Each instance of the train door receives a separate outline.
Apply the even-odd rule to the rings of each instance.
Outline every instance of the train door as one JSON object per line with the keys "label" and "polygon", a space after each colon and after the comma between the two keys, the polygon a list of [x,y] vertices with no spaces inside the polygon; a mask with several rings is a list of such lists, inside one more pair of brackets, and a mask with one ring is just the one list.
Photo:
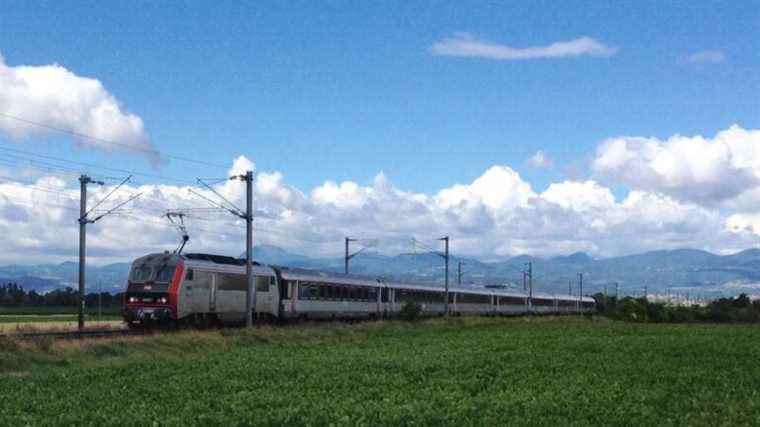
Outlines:
{"label": "train door", "polygon": [[273,300],[273,294],[276,292],[272,292],[275,282],[273,276],[255,276],[256,302],[255,313],[272,313]]}
{"label": "train door", "polygon": [[189,269],[188,274],[183,284],[186,300],[184,305],[189,312],[194,313],[204,313],[209,311],[209,304],[211,300],[210,292],[213,274],[209,272],[195,269]]}

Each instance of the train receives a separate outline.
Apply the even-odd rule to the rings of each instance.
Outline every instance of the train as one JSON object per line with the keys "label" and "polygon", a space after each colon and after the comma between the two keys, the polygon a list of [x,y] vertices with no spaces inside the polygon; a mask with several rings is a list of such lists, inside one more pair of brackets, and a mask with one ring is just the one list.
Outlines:
{"label": "train", "polygon": [[[245,260],[213,254],[198,254],[154,253],[135,259],[131,266],[124,301],[123,318],[130,327],[145,327],[151,325],[211,325],[243,322],[246,318],[247,277]],[[444,315],[446,311],[446,291],[441,287],[407,283],[379,278],[279,266],[264,265],[254,262],[252,268],[254,278],[255,302],[252,313],[257,319],[277,321],[319,319],[371,319],[397,317],[406,303],[416,303],[422,316]],[[595,310],[595,299],[588,297],[535,293],[531,295],[499,289],[451,287],[449,291],[449,315],[499,315],[588,313]]]}

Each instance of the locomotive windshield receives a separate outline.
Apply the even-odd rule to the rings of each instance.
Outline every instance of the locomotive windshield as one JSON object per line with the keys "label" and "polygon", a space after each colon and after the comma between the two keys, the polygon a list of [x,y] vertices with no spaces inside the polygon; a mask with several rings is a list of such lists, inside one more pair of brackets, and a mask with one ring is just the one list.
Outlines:
{"label": "locomotive windshield", "polygon": [[155,267],[155,273],[153,278],[156,283],[168,283],[173,279],[174,272],[176,265],[172,263],[164,263]]}
{"label": "locomotive windshield", "polygon": [[144,263],[139,265],[134,266],[129,279],[131,282],[138,283],[142,283],[151,279],[152,269],[150,265]]}
{"label": "locomotive windshield", "polygon": [[149,258],[136,261],[133,266],[129,276],[129,282],[135,284],[139,284],[148,282],[152,282],[158,284],[166,284],[170,283],[173,277],[176,266],[176,261],[171,259],[161,258]]}

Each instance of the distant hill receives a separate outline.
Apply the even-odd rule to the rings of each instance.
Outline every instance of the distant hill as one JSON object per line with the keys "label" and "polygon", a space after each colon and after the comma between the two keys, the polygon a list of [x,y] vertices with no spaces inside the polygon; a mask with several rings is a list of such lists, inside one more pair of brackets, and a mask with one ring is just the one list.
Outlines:
{"label": "distant hill", "polygon": [[[569,285],[577,292],[578,273],[584,273],[584,294],[603,290],[606,285],[611,292],[616,282],[622,294],[642,294],[645,285],[650,293],[674,292],[713,295],[734,295],[742,292],[753,293],[756,287],[760,293],[760,249],[751,249],[723,256],[700,250],[688,249],[654,251],[618,257],[596,259],[583,252],[549,258],[521,255],[497,262],[482,262],[473,258],[450,257],[449,281],[454,286],[458,280],[458,265],[462,264],[462,282],[464,286],[503,285],[513,289],[522,289],[522,272],[528,262],[532,263],[535,290],[544,292],[567,293]],[[362,252],[350,261],[350,273],[385,277],[390,279],[442,285],[444,276],[444,261],[438,254],[430,252],[389,256],[373,252]],[[77,263],[66,262],[59,264],[0,266],[0,282],[15,281],[29,289],[45,292],[65,286],[77,287]],[[254,248],[254,260],[267,264],[341,272],[345,269],[342,257],[320,258],[292,253],[277,246],[261,245]],[[117,292],[124,288],[130,263],[117,263],[99,267],[87,267],[88,291],[94,291],[99,285],[104,291]]]}

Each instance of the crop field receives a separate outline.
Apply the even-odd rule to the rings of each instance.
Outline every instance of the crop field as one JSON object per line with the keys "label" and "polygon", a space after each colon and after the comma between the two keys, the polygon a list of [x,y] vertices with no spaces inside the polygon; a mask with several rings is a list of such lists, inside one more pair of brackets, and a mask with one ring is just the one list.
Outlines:
{"label": "crop field", "polygon": [[[24,318],[4,319],[0,316],[0,334],[9,334],[25,332],[67,331],[78,329],[78,322],[76,318],[55,318],[52,316],[39,319],[35,317],[29,318]],[[120,319],[102,320],[92,319],[88,319],[85,324],[86,329],[122,329],[126,328],[126,324]]]}
{"label": "crop field", "polygon": [[[0,317],[17,315],[18,316],[62,316],[60,315],[76,316],[79,309],[75,306],[0,306]],[[119,316],[122,308],[118,306],[112,306],[110,307],[104,307],[100,310],[96,307],[87,307],[86,312],[87,316],[96,316],[100,314],[104,316]]]}
{"label": "crop field", "polygon": [[[39,307],[0,307],[0,333],[6,333],[20,329],[36,329],[41,330],[53,328],[62,329],[76,328],[78,316],[76,307],[64,306],[41,306]],[[105,325],[114,326],[122,319],[118,307],[110,307],[99,311],[88,307],[86,314],[86,322],[92,327]]]}
{"label": "crop field", "polygon": [[[0,315],[0,327],[6,324],[44,323],[76,323],[78,318],[77,315],[64,314],[66,315]],[[111,315],[104,315],[100,316],[94,315],[86,315],[86,322],[113,321],[121,320],[121,316]]]}
{"label": "crop field", "polygon": [[759,424],[760,420],[760,328],[746,325],[682,325],[630,324],[597,319],[559,318],[521,319],[461,318],[428,320],[416,323],[376,322],[349,325],[328,323],[205,332],[186,332],[157,336],[124,338],[108,341],[19,343],[0,340],[0,425],[88,424],[93,425],[442,425],[494,425],[499,424],[540,425],[717,425]]}

